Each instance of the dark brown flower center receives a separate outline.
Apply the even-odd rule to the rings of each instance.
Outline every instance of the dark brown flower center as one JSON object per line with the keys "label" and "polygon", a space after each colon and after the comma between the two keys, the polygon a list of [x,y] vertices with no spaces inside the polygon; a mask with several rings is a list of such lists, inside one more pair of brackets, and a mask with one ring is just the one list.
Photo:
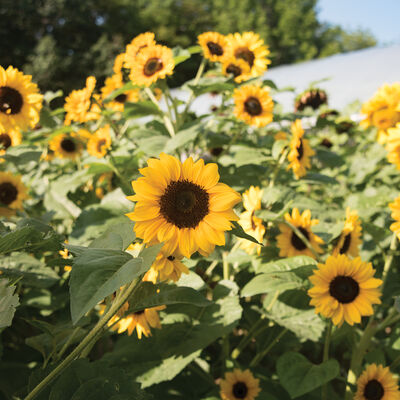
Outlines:
{"label": "dark brown flower center", "polygon": [[141,310],[133,313],[136,315],[142,315],[145,311],[146,310]]}
{"label": "dark brown flower center", "polygon": [[0,112],[8,114],[18,114],[23,106],[23,99],[21,94],[16,90],[10,87],[6,86],[2,86],[0,89]]}
{"label": "dark brown flower center", "polygon": [[242,72],[241,68],[237,65],[233,64],[228,64],[230,65],[226,68],[226,72],[230,74],[233,74],[234,77],[240,76],[242,73]]}
{"label": "dark brown flower center", "polygon": [[104,139],[100,139],[97,143],[97,150],[99,153],[102,152],[103,145],[104,147],[106,144],[106,140]]}
{"label": "dark brown flower center", "polygon": [[172,256],[168,256],[167,259],[170,261],[174,261],[175,259],[175,257],[171,255]]}
{"label": "dark brown flower center", "polygon": [[222,56],[223,54],[223,48],[217,43],[213,42],[209,42],[208,41],[207,46],[209,50],[212,55]]}
{"label": "dark brown flower center", "polygon": [[304,154],[303,141],[304,140],[300,139],[300,143],[298,147],[297,146],[298,157],[299,162],[302,158]]}
{"label": "dark brown flower center", "polygon": [[64,138],[61,142],[61,147],[64,151],[72,153],[76,151],[76,145],[74,141],[72,139],[68,138]]}
{"label": "dark brown flower center", "polygon": [[127,95],[125,94],[118,94],[120,95],[116,96],[114,100],[119,103],[123,104],[125,103],[127,99]]}
{"label": "dark brown flower center", "polygon": [[254,116],[260,115],[262,112],[262,107],[260,102],[258,98],[251,96],[253,97],[250,97],[245,101],[244,106],[246,112],[251,115]]}
{"label": "dark brown flower center", "polygon": [[352,277],[346,276],[337,276],[331,281],[329,289],[330,295],[340,302],[344,304],[351,303],[358,295],[360,290],[359,285]]}
{"label": "dark brown flower center", "polygon": [[345,236],[343,244],[339,251],[341,255],[342,254],[346,254],[349,249],[351,242],[351,235],[350,233]]}
{"label": "dark brown flower center", "polygon": [[4,133],[0,134],[0,148],[7,149],[11,146],[12,143],[11,138],[7,133]]}
{"label": "dark brown flower center", "polygon": [[215,147],[210,149],[210,153],[214,156],[220,156],[224,149],[222,148],[224,147]]}
{"label": "dark brown flower center", "polygon": [[9,205],[16,200],[18,195],[18,191],[17,189],[12,183],[8,182],[2,182],[4,183],[0,183],[0,203],[8,206]]}
{"label": "dark brown flower center", "polygon": [[384,389],[381,383],[374,379],[369,381],[366,385],[364,389],[364,397],[368,400],[381,400],[384,396]]}
{"label": "dark brown flower center", "polygon": [[209,194],[200,186],[189,181],[185,180],[186,181],[171,181],[160,199],[160,212],[166,220],[179,228],[195,228],[209,212]]}
{"label": "dark brown flower center", "polygon": [[255,57],[254,53],[246,47],[241,47],[235,50],[235,57],[241,59],[242,59],[248,63],[250,67],[252,67],[254,63]]}
{"label": "dark brown flower center", "polygon": [[246,383],[239,381],[233,385],[232,392],[236,399],[243,399],[247,396],[248,390]]}
{"label": "dark brown flower center", "polygon": [[144,67],[144,75],[148,76],[152,76],[153,75],[157,72],[161,70],[163,67],[163,63],[161,59],[160,58],[152,57],[154,58],[150,58],[146,63]]}
{"label": "dark brown flower center", "polygon": [[[292,232],[291,243],[297,250],[301,251],[306,249],[307,247],[306,245],[300,237],[294,232]],[[303,235],[308,241],[309,239],[309,233],[305,228],[301,227],[297,227],[297,228]]]}

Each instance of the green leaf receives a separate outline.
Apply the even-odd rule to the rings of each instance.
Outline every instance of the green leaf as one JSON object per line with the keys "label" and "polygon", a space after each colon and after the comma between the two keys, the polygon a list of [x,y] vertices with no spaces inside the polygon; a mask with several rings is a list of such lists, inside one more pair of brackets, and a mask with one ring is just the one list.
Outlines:
{"label": "green leaf", "polygon": [[307,175],[303,178],[302,179],[303,182],[308,181],[308,182],[326,184],[338,184],[339,182],[334,178],[318,173],[307,173]]}
{"label": "green leaf", "polygon": [[165,145],[164,152],[168,154],[172,152],[176,149],[194,141],[199,134],[203,132],[203,128],[201,124],[195,124],[195,125],[181,131],[180,131],[173,137],[168,140]]}
{"label": "green leaf", "polygon": [[121,224],[112,225],[108,228],[106,232],[101,235],[91,243],[89,247],[94,248],[100,248],[120,250],[125,250],[135,239],[135,234],[133,228],[135,223],[131,221],[127,221]]}
{"label": "green leaf", "polygon": [[8,286],[8,281],[5,279],[0,279],[0,329],[10,326],[12,324],[12,320],[15,312],[16,307],[19,305],[19,299],[17,294],[14,294],[15,286]]}
{"label": "green leaf", "polygon": [[10,162],[20,167],[28,163],[33,161],[38,162],[42,154],[42,150],[37,147],[33,146],[18,145],[18,146],[10,147],[5,154],[1,156],[6,162]]}
{"label": "green leaf", "polygon": [[305,394],[310,392],[335,378],[339,374],[340,370],[339,363],[335,360],[329,360],[319,365],[312,364],[302,354],[291,352],[287,352],[278,359],[277,366],[277,371],[279,379],[282,385],[288,392],[292,399],[297,398]]}
{"label": "green leaf", "polygon": [[124,117],[128,119],[131,118],[143,117],[153,115],[163,115],[162,111],[151,101],[141,101],[134,103],[126,103],[124,109]]}
{"label": "green leaf", "polygon": [[230,231],[230,233],[237,237],[245,239],[255,243],[263,246],[262,243],[260,243],[253,237],[247,234],[239,224],[235,221],[233,223],[234,227]]}
{"label": "green leaf", "polygon": [[293,257],[277,260],[266,263],[260,264],[257,268],[256,273],[267,273],[279,271],[290,271],[299,267],[311,265],[316,266],[317,262],[313,258],[306,256],[297,256]]}
{"label": "green leaf", "polygon": [[134,85],[132,81],[129,81],[120,88],[115,90],[108,95],[103,101],[104,105],[105,104],[111,101],[121,94],[125,93],[126,92],[140,87],[141,86]]}
{"label": "green leaf", "polygon": [[262,82],[264,86],[268,86],[275,90],[278,90],[278,88],[274,82],[272,80],[266,79],[267,80],[263,80]]}
{"label": "green leaf", "polygon": [[226,91],[233,91],[234,87],[236,86],[232,83],[228,82],[224,81],[226,82],[218,82],[207,84],[192,85],[188,85],[189,87],[193,92],[196,97],[202,94],[212,92],[216,92],[218,93]]}
{"label": "green leaf", "polygon": [[0,253],[8,253],[14,251],[24,249],[25,245],[31,238],[36,232],[33,227],[24,227],[11,232],[6,234],[0,237]]}
{"label": "green leaf", "polygon": [[169,140],[166,136],[158,135],[156,136],[150,137],[137,140],[137,142],[139,150],[149,156],[156,156],[158,157],[161,152],[165,151],[165,147],[167,144]]}
{"label": "green leaf", "polygon": [[188,50],[190,49],[184,49],[179,46],[177,46],[172,49],[175,66],[185,61],[190,58],[192,53]]}

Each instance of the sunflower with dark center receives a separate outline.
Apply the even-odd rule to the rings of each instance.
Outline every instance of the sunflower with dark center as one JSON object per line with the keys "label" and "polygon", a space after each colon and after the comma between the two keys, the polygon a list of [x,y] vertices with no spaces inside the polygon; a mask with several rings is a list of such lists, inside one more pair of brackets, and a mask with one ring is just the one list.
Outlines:
{"label": "sunflower with dark center", "polygon": [[290,151],[288,155],[288,161],[290,161],[287,169],[292,169],[296,179],[298,179],[306,175],[306,169],[311,168],[311,164],[310,159],[315,153],[311,148],[308,140],[304,138],[304,131],[302,127],[301,120],[297,119],[291,126],[292,138],[290,144]]}
{"label": "sunflower with dark center", "polygon": [[227,48],[227,40],[225,36],[217,32],[205,32],[198,36],[198,42],[202,49],[204,57],[213,62],[220,62],[224,59]]}
{"label": "sunflower with dark center", "polygon": [[313,110],[317,110],[322,104],[327,104],[328,100],[327,94],[324,90],[320,89],[312,89],[306,91],[302,93],[296,98],[295,103],[295,112],[302,111],[307,107],[311,107]]}
{"label": "sunflower with dark center", "polygon": [[[277,237],[277,245],[280,250],[279,255],[281,257],[290,257],[300,255],[306,255],[310,257],[315,258],[314,254],[307,246],[303,240],[289,225],[282,223],[278,225],[281,233]],[[323,252],[319,245],[324,243],[323,240],[312,232],[311,227],[318,224],[319,220],[315,219],[311,219],[311,214],[310,210],[305,210],[301,215],[297,208],[292,209],[292,215],[286,213],[284,217],[287,222],[297,228],[317,253],[321,253]]]}
{"label": "sunflower with dark center", "polygon": [[87,146],[87,150],[89,154],[98,158],[103,158],[107,153],[107,152],[111,147],[112,141],[110,131],[110,125],[105,125],[97,130],[94,134],[91,135],[88,141]]}
{"label": "sunflower with dark center", "polygon": [[23,201],[29,197],[28,195],[26,186],[22,183],[21,176],[13,174],[9,172],[0,172],[0,216],[10,216],[14,214],[16,210],[23,210]]}
{"label": "sunflower with dark center", "polygon": [[31,82],[32,77],[29,75],[25,75],[17,69],[10,66],[6,69],[0,66],[0,124],[5,130],[18,129],[24,130],[34,127],[39,121],[39,117],[42,106],[42,101],[43,97],[39,92],[37,85]]}
{"label": "sunflower with dark center", "polygon": [[381,294],[378,288],[383,282],[379,279],[374,278],[375,271],[370,263],[363,262],[361,258],[349,259],[345,254],[336,256],[332,255],[327,259],[325,264],[318,264],[318,269],[314,271],[313,275],[309,278],[313,286],[312,288],[308,290],[308,294],[311,298],[310,304],[315,306],[315,312],[320,314],[326,318],[330,318],[335,325],[341,326],[345,320],[350,325],[361,322],[361,316],[369,316],[373,314],[372,304],[381,304],[380,298]]}
{"label": "sunflower with dark center", "polygon": [[259,383],[259,379],[254,378],[253,374],[248,369],[243,371],[239,369],[234,369],[233,372],[229,372],[225,373],[225,377],[221,380],[220,385],[220,395],[223,400],[254,400],[258,395],[260,391]]}
{"label": "sunflower with dark center", "polygon": [[400,398],[400,393],[397,380],[391,373],[388,367],[383,367],[382,365],[370,364],[364,371],[357,380],[357,391],[353,400],[396,400]]}
{"label": "sunflower with dark center", "polygon": [[233,75],[235,82],[239,83],[243,81],[251,78],[250,72],[250,68],[249,64],[242,59],[233,57],[224,60],[222,64],[222,71],[224,75],[228,76]]}
{"label": "sunflower with dark center", "polygon": [[219,182],[218,166],[212,162],[206,165],[202,159],[195,162],[190,156],[183,164],[175,157],[161,153],[160,159],[148,159],[148,167],[139,170],[144,176],[131,183],[135,194],[127,198],[137,202],[134,211],[126,215],[135,222],[135,230],[137,238],[142,238],[146,244],[164,242],[163,250],[170,255],[177,251],[184,256],[189,258],[194,252],[198,251],[203,255],[209,255],[214,249],[215,245],[225,245],[225,231],[232,229],[232,222],[239,219],[232,209],[241,199],[240,195],[228,186]]}
{"label": "sunflower with dark center", "polygon": [[257,77],[263,74],[266,70],[271,61],[267,57],[270,52],[259,35],[252,32],[244,32],[243,34],[237,33],[228,35],[227,38],[228,44],[228,48],[226,56],[227,59],[232,58],[240,59],[246,62],[250,68],[250,77]]}
{"label": "sunflower with dark center", "polygon": [[351,211],[349,207],[346,210],[346,218],[344,226],[342,232],[332,253],[334,255],[340,254],[344,254],[349,255],[356,258],[359,254],[359,246],[361,243],[361,238],[360,240],[362,229],[361,222],[356,211]]}
{"label": "sunflower with dark center", "polygon": [[49,143],[49,149],[53,151],[55,156],[61,158],[66,159],[70,159],[74,160],[80,156],[83,150],[83,146],[79,139],[76,136],[76,134],[57,134]]}
{"label": "sunflower with dark center", "polygon": [[[22,136],[19,130],[15,129],[11,129],[7,131],[0,128],[0,155],[1,155],[5,154],[7,149],[12,146],[16,146],[20,144],[22,140]],[[2,161],[0,158],[0,162]]]}
{"label": "sunflower with dark center", "polygon": [[164,79],[168,75],[172,75],[174,68],[174,62],[172,50],[165,46],[157,45],[149,46],[140,51],[131,67],[131,72],[129,76],[134,84],[148,86],[160,79]]}
{"label": "sunflower with dark center", "polygon": [[149,47],[152,47],[156,45],[155,37],[154,33],[150,32],[146,32],[135,37],[126,47],[124,62],[124,67],[129,69],[133,68],[136,62],[136,58],[141,51]]}
{"label": "sunflower with dark center", "polygon": [[260,87],[255,85],[248,85],[235,89],[233,96],[235,105],[234,113],[237,118],[242,120],[248,124],[258,127],[263,127],[272,122],[273,116],[272,112],[273,110],[273,101],[269,94],[269,89]]}

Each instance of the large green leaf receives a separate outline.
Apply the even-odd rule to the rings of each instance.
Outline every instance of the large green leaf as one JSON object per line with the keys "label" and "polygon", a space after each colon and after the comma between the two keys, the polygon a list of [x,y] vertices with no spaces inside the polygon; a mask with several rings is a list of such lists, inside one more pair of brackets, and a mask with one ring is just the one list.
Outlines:
{"label": "large green leaf", "polygon": [[141,101],[134,103],[126,103],[124,109],[124,115],[126,119],[132,118],[143,117],[151,115],[162,115],[162,111],[151,101]]}
{"label": "large green leaf", "polygon": [[15,312],[16,307],[19,305],[19,299],[17,294],[14,294],[15,286],[8,286],[8,281],[5,279],[0,279],[0,329],[10,326],[12,324],[12,320]]}
{"label": "large green leaf", "polygon": [[282,271],[290,271],[303,266],[307,266],[311,265],[316,266],[317,262],[313,258],[306,256],[296,256],[292,257],[273,261],[267,263],[263,263],[258,266],[256,272],[259,273],[266,273]]}
{"label": "large green leaf", "polygon": [[196,124],[180,131],[173,137],[168,140],[165,145],[164,152],[169,153],[173,152],[176,149],[194,141],[197,137],[203,130],[202,124]]}

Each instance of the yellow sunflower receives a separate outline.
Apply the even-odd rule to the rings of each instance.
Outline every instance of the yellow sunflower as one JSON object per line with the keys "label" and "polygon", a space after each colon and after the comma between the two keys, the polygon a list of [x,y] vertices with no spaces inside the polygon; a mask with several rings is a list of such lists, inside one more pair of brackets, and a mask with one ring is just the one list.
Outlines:
{"label": "yellow sunflower", "polygon": [[55,156],[56,157],[75,160],[81,155],[83,148],[81,141],[73,134],[59,134],[54,136],[49,143],[49,149],[53,151]]}
{"label": "yellow sunflower", "polygon": [[22,136],[19,130],[17,129],[11,129],[7,130],[3,129],[0,126],[0,156],[4,154],[5,154],[7,149],[12,146],[16,146],[20,144],[22,140]]}
{"label": "yellow sunflower", "polygon": [[126,53],[122,53],[117,55],[114,62],[113,69],[114,74],[122,77],[122,71],[124,64],[125,59],[126,57]]}
{"label": "yellow sunflower", "polygon": [[237,59],[233,57],[223,61],[222,66],[222,71],[225,76],[233,75],[235,82],[239,83],[250,78],[251,77],[250,72],[250,66],[242,59]]}
{"label": "yellow sunflower", "polygon": [[154,33],[150,32],[146,32],[135,37],[126,47],[124,62],[124,66],[127,68],[132,69],[136,63],[136,58],[140,52],[144,49],[148,47],[152,47],[156,45],[155,37]]}
{"label": "yellow sunflower", "polygon": [[272,112],[273,108],[273,101],[269,94],[269,89],[260,87],[255,85],[248,85],[235,89],[233,96],[235,105],[234,113],[237,118],[246,122],[247,124],[262,127],[272,122],[273,116]]}
{"label": "yellow sunflower", "polygon": [[162,250],[157,256],[149,271],[145,275],[143,279],[145,281],[150,281],[154,283],[158,281],[172,280],[172,281],[176,282],[181,278],[182,273],[187,274],[189,273],[189,270],[181,261],[183,257],[179,253],[169,254]]}
{"label": "yellow sunflower", "polygon": [[[246,211],[241,214],[238,222],[246,233],[255,238],[258,242],[262,243],[264,236],[265,232],[265,228],[262,220],[254,215],[254,211]],[[239,246],[241,248],[249,254],[253,254],[255,248],[259,256],[262,246],[255,243],[246,239],[239,238],[238,241],[240,243]]]}
{"label": "yellow sunflower", "polygon": [[0,216],[9,216],[14,215],[16,210],[23,210],[23,201],[29,197],[28,195],[26,186],[23,183],[20,175],[14,175],[9,172],[0,172]]}
{"label": "yellow sunflower", "polygon": [[398,123],[395,128],[389,128],[385,137],[386,149],[388,152],[388,161],[396,166],[400,171],[400,123]]}
{"label": "yellow sunflower", "polygon": [[165,46],[158,45],[154,45],[142,49],[137,55],[134,63],[131,68],[130,78],[134,84],[148,86],[160,79],[164,79],[168,75],[172,75],[174,68],[174,62],[172,50]]}
{"label": "yellow sunflower", "polygon": [[351,211],[349,207],[346,210],[346,218],[343,230],[335,247],[332,254],[334,255],[343,254],[349,255],[356,258],[359,254],[359,246],[361,242],[360,238],[362,230],[361,222],[356,211]]}
{"label": "yellow sunflower", "polygon": [[258,187],[250,186],[250,188],[243,193],[243,204],[244,208],[248,211],[253,211],[262,209],[261,208],[261,202],[263,194],[263,190]]}
{"label": "yellow sunflower", "polygon": [[98,129],[89,139],[87,146],[87,150],[89,154],[98,158],[103,158],[106,154],[108,150],[111,146],[112,140],[111,142],[110,128],[109,124],[103,127]]}
{"label": "yellow sunflower", "polygon": [[315,306],[315,312],[331,319],[334,324],[341,326],[345,320],[350,325],[361,322],[361,316],[369,316],[373,314],[372,304],[381,304],[380,298],[381,294],[378,288],[382,283],[382,281],[373,277],[375,273],[371,263],[364,262],[358,257],[352,260],[343,254],[328,257],[325,264],[318,264],[318,268],[309,279],[314,286],[308,290],[308,295],[311,297],[310,304]]}
{"label": "yellow sunflower", "polygon": [[226,53],[227,49],[227,38],[223,35],[217,32],[206,32],[198,35],[198,42],[202,48],[204,57],[208,59],[213,62],[222,61]]}
{"label": "yellow sunflower", "polygon": [[40,113],[42,106],[42,101],[43,97],[39,92],[37,85],[31,81],[32,77],[29,75],[25,75],[17,69],[9,66],[6,70],[0,66],[0,125],[6,130],[18,128],[23,130],[34,127],[39,121]]}
{"label": "yellow sunflower", "polygon": [[92,97],[96,84],[96,80],[94,76],[89,76],[86,80],[86,84],[85,88],[78,90],[74,90],[66,97],[65,102],[64,108],[66,112],[65,121],[65,125],[70,125],[72,121],[83,123],[87,122],[91,120],[95,120],[99,118],[100,114],[100,110],[98,106],[91,101]]}
{"label": "yellow sunflower", "polygon": [[139,170],[144,176],[131,183],[135,194],[127,198],[136,202],[135,211],[126,215],[135,222],[136,237],[141,238],[147,244],[164,242],[164,251],[168,254],[172,254],[176,251],[188,258],[197,250],[203,255],[209,255],[214,249],[215,245],[225,245],[224,231],[232,229],[231,221],[237,221],[238,217],[231,208],[241,200],[240,195],[228,186],[222,183],[218,183],[219,177],[217,164],[211,163],[204,165],[202,158],[195,163],[190,156],[183,164],[175,157],[161,153],[159,159],[152,158],[148,160],[148,167]]}
{"label": "yellow sunflower", "polygon": [[391,217],[397,222],[392,223],[390,227],[390,228],[397,236],[400,241],[400,197],[397,197],[394,202],[389,204],[389,208],[390,208],[392,212]]}
{"label": "yellow sunflower", "polygon": [[225,373],[225,379],[221,379],[220,384],[220,395],[223,400],[254,400],[258,395],[260,391],[259,383],[259,379],[254,378],[253,374],[247,369],[243,371],[239,369],[234,369],[233,372],[229,372]]}
{"label": "yellow sunflower", "polygon": [[238,33],[227,35],[228,47],[227,58],[232,57],[246,61],[250,67],[250,75],[253,77],[257,77],[263,74],[267,70],[267,66],[272,62],[267,57],[270,53],[267,46],[265,46],[264,42],[259,35],[252,32],[245,32],[242,34]]}
{"label": "yellow sunflower", "polygon": [[[280,233],[277,237],[277,245],[280,250],[279,255],[281,257],[290,257],[300,255],[306,255],[310,257],[315,258],[313,253],[306,245],[300,237],[286,224],[279,224]],[[309,242],[314,250],[319,253],[323,252],[319,245],[324,243],[320,237],[312,233],[311,227],[319,223],[319,219],[311,219],[311,214],[310,210],[306,210],[300,215],[298,208],[294,208],[291,215],[288,213],[285,214],[284,219],[298,229],[305,237]]]}
{"label": "yellow sunflower", "polygon": [[400,393],[397,380],[391,373],[388,366],[385,369],[382,365],[370,364],[364,371],[357,380],[357,391],[353,400],[396,400],[400,399]]}
{"label": "yellow sunflower", "polygon": [[311,148],[308,140],[303,138],[304,134],[304,131],[302,127],[301,120],[297,119],[291,126],[291,131],[293,135],[290,144],[290,151],[288,155],[288,159],[290,162],[287,169],[292,169],[296,179],[303,177],[306,173],[306,169],[309,169],[311,166],[310,159],[315,153]]}

